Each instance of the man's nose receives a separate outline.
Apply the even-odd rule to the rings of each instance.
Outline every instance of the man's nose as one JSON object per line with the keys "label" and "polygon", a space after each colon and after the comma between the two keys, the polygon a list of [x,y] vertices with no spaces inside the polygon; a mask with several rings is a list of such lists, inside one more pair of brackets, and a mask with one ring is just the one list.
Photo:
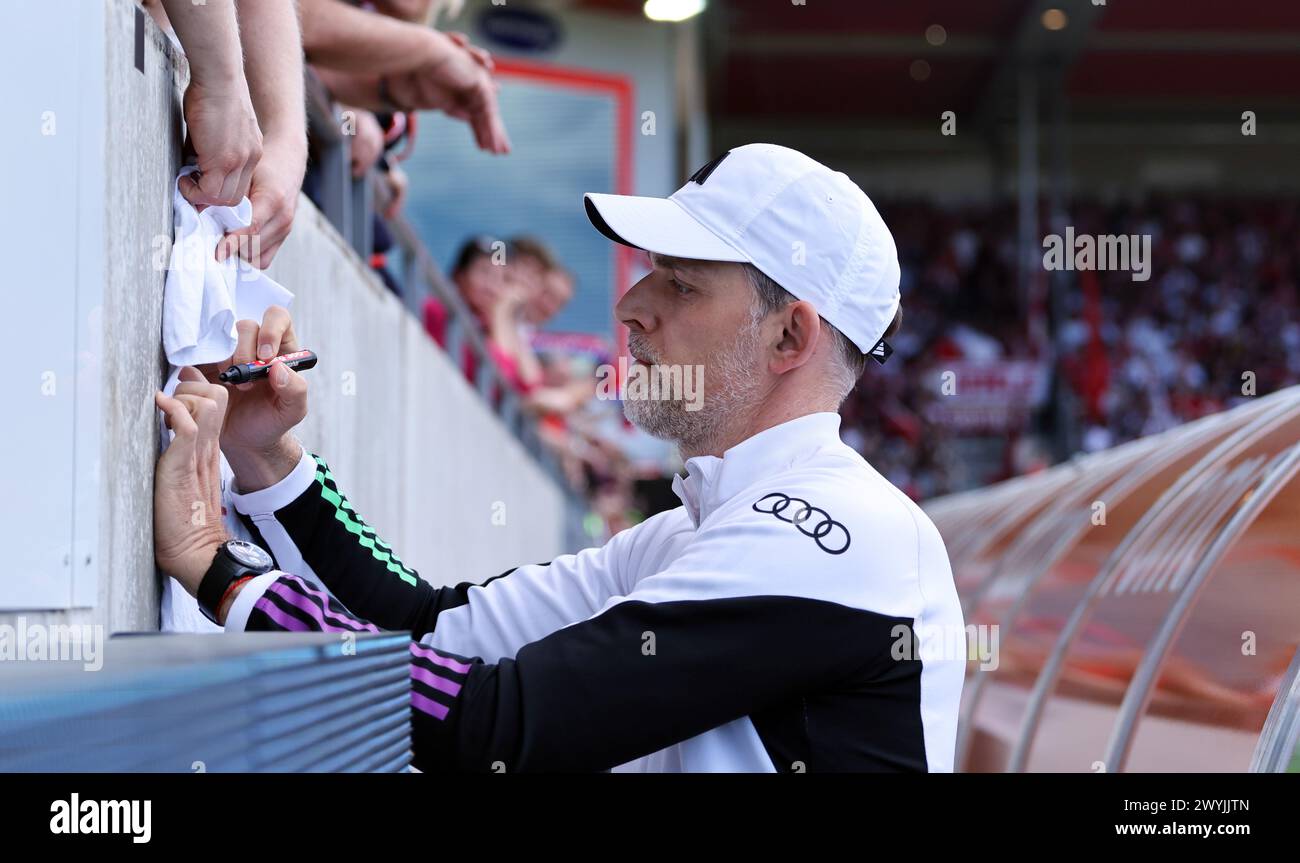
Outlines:
{"label": "man's nose", "polygon": [[650,274],[643,278],[631,287],[617,302],[614,310],[616,319],[635,332],[643,333],[653,331],[657,325],[657,320],[652,307],[651,292],[648,283],[654,275]]}

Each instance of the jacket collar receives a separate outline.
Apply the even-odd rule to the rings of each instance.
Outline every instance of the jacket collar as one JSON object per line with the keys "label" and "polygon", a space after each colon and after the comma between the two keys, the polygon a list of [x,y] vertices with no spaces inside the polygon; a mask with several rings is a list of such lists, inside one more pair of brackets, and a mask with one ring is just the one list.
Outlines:
{"label": "jacket collar", "polygon": [[828,444],[839,444],[840,415],[834,412],[818,412],[805,415],[772,427],[753,435],[725,451],[721,458],[707,455],[690,458],[685,463],[687,476],[675,475],[671,487],[682,502],[695,528],[720,506],[744,489],[763,477],[783,470]]}

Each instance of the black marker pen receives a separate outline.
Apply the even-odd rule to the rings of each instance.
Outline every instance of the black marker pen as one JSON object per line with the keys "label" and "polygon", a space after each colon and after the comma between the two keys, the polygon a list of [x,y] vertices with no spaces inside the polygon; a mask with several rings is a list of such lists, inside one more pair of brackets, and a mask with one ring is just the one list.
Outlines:
{"label": "black marker pen", "polygon": [[264,360],[234,365],[219,374],[219,378],[223,383],[238,384],[259,380],[268,376],[272,364],[281,363],[296,371],[303,371],[314,367],[317,362],[317,356],[314,352],[305,349]]}

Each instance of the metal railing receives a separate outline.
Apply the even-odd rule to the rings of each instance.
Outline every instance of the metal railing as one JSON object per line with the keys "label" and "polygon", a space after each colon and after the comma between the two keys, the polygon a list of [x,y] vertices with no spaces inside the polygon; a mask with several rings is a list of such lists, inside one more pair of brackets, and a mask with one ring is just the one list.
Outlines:
{"label": "metal railing", "polygon": [[305,84],[309,135],[320,181],[317,204],[327,219],[365,262],[369,260],[373,244],[372,197],[369,191],[370,177],[353,178],[350,164],[350,136],[343,133],[343,118],[320,80],[308,69]]}

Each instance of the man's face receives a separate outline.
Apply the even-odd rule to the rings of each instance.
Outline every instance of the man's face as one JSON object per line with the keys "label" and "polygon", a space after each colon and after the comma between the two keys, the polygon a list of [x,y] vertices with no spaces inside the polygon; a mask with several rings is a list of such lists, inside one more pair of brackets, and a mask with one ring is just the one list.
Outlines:
{"label": "man's face", "polygon": [[[614,313],[629,327],[628,351],[641,365],[680,367],[684,376],[703,368],[703,407],[690,411],[684,398],[634,398],[631,386],[623,409],[630,420],[650,434],[685,444],[697,444],[735,413],[754,406],[764,385],[765,367],[761,333],[753,319],[754,293],[741,264],[674,259],[651,255],[653,271],[635,285],[619,300]],[[637,372],[630,368],[629,379]]]}

